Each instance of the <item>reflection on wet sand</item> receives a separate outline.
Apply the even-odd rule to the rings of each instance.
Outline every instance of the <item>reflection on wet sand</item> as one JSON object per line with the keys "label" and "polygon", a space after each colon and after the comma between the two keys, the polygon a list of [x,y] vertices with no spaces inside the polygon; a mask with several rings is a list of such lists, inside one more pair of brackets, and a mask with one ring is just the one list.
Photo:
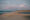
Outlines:
{"label": "reflection on wet sand", "polygon": [[[30,18],[27,18],[28,16],[30,17],[30,14],[25,14],[14,12],[8,12],[6,13],[5,13],[1,15],[0,16],[0,20],[30,20]],[[24,16],[23,17],[23,15],[24,15]],[[27,17],[26,17],[26,16],[27,16]]]}
{"label": "reflection on wet sand", "polygon": [[16,16],[16,12],[7,12],[9,13],[5,13],[1,15],[0,16],[0,20],[12,20],[16,19],[15,16]]}

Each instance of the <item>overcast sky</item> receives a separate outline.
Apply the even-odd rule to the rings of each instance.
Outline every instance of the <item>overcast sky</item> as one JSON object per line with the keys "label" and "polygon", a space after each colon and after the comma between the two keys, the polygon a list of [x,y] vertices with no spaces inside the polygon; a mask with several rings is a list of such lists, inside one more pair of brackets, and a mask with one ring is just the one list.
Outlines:
{"label": "overcast sky", "polygon": [[[2,9],[10,9],[22,10],[30,10],[30,0],[0,0],[0,4],[2,5],[0,5]],[[17,8],[18,9],[16,9],[16,8]]]}

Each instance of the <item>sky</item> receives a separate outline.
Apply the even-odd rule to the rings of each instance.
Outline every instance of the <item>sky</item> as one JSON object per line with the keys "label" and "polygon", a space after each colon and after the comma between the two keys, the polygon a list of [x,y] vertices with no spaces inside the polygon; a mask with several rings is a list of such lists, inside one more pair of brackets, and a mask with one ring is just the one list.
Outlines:
{"label": "sky", "polygon": [[15,10],[13,9],[20,10],[30,10],[30,0],[0,0],[0,7],[3,9],[8,9],[13,10],[11,9]]}

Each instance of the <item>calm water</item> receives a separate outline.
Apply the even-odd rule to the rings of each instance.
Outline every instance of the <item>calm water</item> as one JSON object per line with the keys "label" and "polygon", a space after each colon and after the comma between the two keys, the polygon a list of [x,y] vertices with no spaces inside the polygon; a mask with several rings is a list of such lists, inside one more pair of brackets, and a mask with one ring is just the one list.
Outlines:
{"label": "calm water", "polygon": [[19,12],[17,13],[26,14],[30,14],[30,12]]}
{"label": "calm water", "polygon": [[1,15],[5,13],[10,13],[8,12],[0,12],[0,16]]}

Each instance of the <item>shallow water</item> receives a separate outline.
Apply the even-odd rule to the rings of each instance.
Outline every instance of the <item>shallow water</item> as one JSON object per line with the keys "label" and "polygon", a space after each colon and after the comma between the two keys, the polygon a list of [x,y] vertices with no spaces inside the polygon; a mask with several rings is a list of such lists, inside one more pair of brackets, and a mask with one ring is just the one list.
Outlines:
{"label": "shallow water", "polygon": [[23,14],[30,14],[30,12],[18,12],[20,15],[20,13]]}

